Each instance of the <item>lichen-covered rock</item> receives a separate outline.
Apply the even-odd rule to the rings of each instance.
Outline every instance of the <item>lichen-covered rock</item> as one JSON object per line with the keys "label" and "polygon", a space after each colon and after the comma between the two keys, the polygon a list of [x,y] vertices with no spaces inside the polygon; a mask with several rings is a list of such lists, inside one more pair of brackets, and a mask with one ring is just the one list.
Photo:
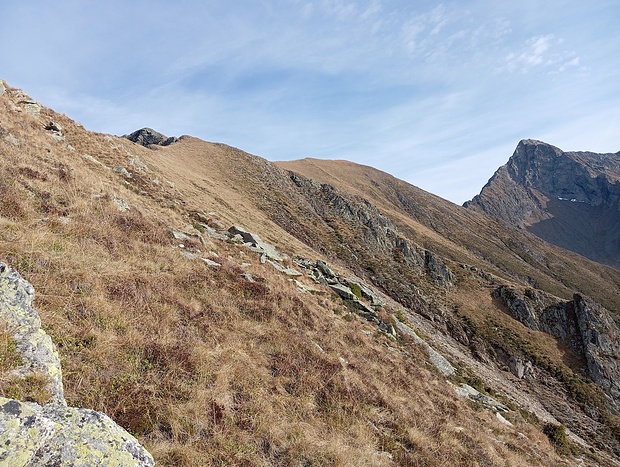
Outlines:
{"label": "lichen-covered rock", "polygon": [[386,302],[384,298],[383,298],[371,288],[362,282],[356,279],[352,278],[345,278],[346,282],[351,285],[359,287],[360,291],[362,297],[367,300],[375,307],[380,307],[384,306]]}
{"label": "lichen-covered rock", "polygon": [[25,111],[29,114],[35,116],[39,116],[41,111],[41,105],[35,101],[31,100],[25,100],[20,102],[23,106]]}
{"label": "lichen-covered rock", "polygon": [[342,298],[346,300],[356,300],[357,298],[350,288],[342,284],[330,284],[328,287]]}
{"label": "lichen-covered rock", "polygon": [[27,465],[31,467],[57,465],[86,466],[153,466],[154,461],[150,454],[140,445],[136,439],[103,414],[92,410],[73,408],[54,404],[43,406],[0,397],[0,464],[15,466]]}
{"label": "lichen-covered rock", "polygon": [[63,390],[61,365],[58,353],[51,339],[41,328],[41,322],[38,314],[32,306],[34,295],[34,289],[18,272],[4,264],[0,262],[0,320],[11,334],[17,345],[23,364],[14,371],[16,377],[25,377],[32,376],[36,374],[45,376],[48,381],[47,388],[50,394],[50,403],[65,404]]}
{"label": "lichen-covered rock", "polygon": [[102,413],[87,409],[67,407],[63,394],[62,374],[58,352],[50,337],[42,330],[40,317],[33,307],[34,289],[18,272],[0,262],[0,322],[4,324],[14,340],[22,363],[10,376],[15,379],[25,378],[35,375],[44,375],[50,396],[44,405],[0,397],[0,466],[58,466],[62,465],[83,466],[154,466],[153,457],[140,445],[136,439]]}

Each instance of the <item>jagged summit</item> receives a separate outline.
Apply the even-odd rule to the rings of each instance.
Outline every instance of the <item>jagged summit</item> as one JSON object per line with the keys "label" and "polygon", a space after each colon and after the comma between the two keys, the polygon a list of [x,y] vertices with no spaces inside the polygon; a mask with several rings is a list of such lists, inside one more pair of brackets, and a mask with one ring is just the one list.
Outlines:
{"label": "jagged summit", "polygon": [[527,139],[520,142],[511,158],[504,166],[500,167],[478,195],[463,205],[527,230],[550,242],[603,263],[615,266],[620,266],[620,153],[601,154],[590,152],[565,152],[554,146],[540,141]]}
{"label": "jagged summit", "polygon": [[167,146],[179,140],[175,137],[169,137],[150,128],[142,128],[122,137],[146,147],[157,146]]}

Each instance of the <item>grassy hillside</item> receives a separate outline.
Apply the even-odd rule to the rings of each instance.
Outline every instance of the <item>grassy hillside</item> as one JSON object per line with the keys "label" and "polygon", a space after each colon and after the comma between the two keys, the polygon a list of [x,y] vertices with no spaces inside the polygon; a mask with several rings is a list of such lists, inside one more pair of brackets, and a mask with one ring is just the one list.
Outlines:
{"label": "grassy hillside", "polygon": [[[120,138],[89,132],[65,116],[43,107],[39,116],[25,112],[22,93],[10,88],[0,100],[0,260],[14,266],[36,289],[35,305],[62,358],[66,397],[69,404],[101,410],[138,437],[163,465],[572,465],[581,452],[557,454],[558,439],[542,432],[550,427],[516,406],[505,415],[513,425],[500,422],[494,413],[456,395],[451,383],[435,369],[426,352],[406,336],[391,337],[357,315],[327,287],[315,283],[305,274],[297,279],[317,291],[306,292],[247,247],[198,234],[196,219],[207,218],[211,226],[243,225],[290,257],[322,258],[345,276],[364,270],[339,254],[334,241],[356,238],[350,224],[311,216],[312,202],[296,189],[287,172],[265,161],[232,148],[187,137],[165,148],[147,149]],[[422,222],[412,224],[405,210],[387,212],[419,243],[435,249],[450,261],[479,262],[489,252],[481,245],[478,252]],[[459,302],[472,316],[479,301],[487,311],[497,310],[482,280],[462,276],[458,294],[448,295],[429,282],[419,284],[429,296],[444,297],[447,304]],[[415,324],[413,312],[390,300],[380,313],[385,324],[399,318]],[[0,395],[15,395],[8,370],[1,366]],[[514,277],[536,271],[515,255],[514,262],[522,268]],[[502,273],[501,261],[490,259],[483,264],[495,273]],[[519,324],[500,314],[497,325],[518,329]],[[463,367],[461,377],[474,384],[474,371]],[[560,289],[568,285],[549,274],[545,279]],[[186,239],[174,238],[174,230],[191,234]],[[596,463],[599,454],[588,453],[587,463]],[[54,120],[62,131],[44,128]],[[390,200],[372,199],[382,209]],[[565,264],[571,257],[549,256]],[[599,269],[592,268],[592,280],[598,280]],[[210,267],[201,258],[219,263]],[[540,347],[551,343],[540,337]]]}
{"label": "grassy hillside", "polygon": [[615,313],[620,311],[620,272],[614,269],[542,241],[538,237],[442,199],[375,169],[345,161],[329,161],[314,159],[304,159],[291,162],[276,162],[278,166],[304,175],[323,183],[334,185],[342,190],[365,197],[395,221],[405,231],[410,232],[416,241],[456,262],[478,265],[489,272],[546,290],[559,297],[570,297],[575,290],[588,294]]}

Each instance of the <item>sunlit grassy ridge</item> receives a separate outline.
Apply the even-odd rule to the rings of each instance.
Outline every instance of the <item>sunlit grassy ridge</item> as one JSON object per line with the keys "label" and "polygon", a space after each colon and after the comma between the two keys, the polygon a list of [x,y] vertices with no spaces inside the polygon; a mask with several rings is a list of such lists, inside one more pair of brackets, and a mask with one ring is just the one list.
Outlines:
{"label": "sunlit grassy ridge", "polygon": [[[501,424],[492,413],[457,397],[451,385],[436,371],[421,348],[401,338],[398,342],[378,332],[375,326],[350,313],[342,301],[326,289],[316,294],[301,293],[289,280],[244,247],[206,238],[204,244],[196,239],[183,242],[222,264],[215,268],[185,257],[170,231],[191,224],[193,211],[210,212],[225,225],[241,222],[289,254],[317,258],[333,250],[328,244],[319,253],[281,229],[270,208],[289,199],[278,168],[237,150],[188,138],[163,150],[148,150],[119,138],[89,132],[66,117],[44,108],[39,117],[16,111],[11,95],[0,97],[0,260],[14,266],[36,289],[35,306],[61,354],[66,398],[70,404],[101,410],[140,438],[161,465],[559,465],[563,462],[539,427],[526,422],[518,412],[509,415],[515,426]],[[44,127],[51,119],[61,124],[64,141],[55,138]],[[386,321],[400,308],[389,306],[383,312]],[[310,230],[303,230],[298,238],[315,241]],[[346,271],[346,262],[333,257],[334,266]],[[306,219],[307,227],[321,233],[321,227]],[[127,167],[131,178],[111,168]],[[123,213],[118,207],[121,199],[131,208]],[[253,274],[255,283],[242,278],[242,273]],[[136,156],[147,167],[137,168]]]}

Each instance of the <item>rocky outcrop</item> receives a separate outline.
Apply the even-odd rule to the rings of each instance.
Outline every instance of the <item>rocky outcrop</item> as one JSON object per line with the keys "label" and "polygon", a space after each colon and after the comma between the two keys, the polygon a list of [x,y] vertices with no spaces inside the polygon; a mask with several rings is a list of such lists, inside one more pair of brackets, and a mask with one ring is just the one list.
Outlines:
{"label": "rocky outcrop", "polygon": [[59,465],[154,466],[153,458],[133,437],[104,414],[88,409],[67,407],[63,394],[62,373],[58,353],[50,338],[41,328],[41,321],[33,306],[34,288],[13,269],[0,262],[0,321],[15,344],[21,363],[7,376],[13,381],[25,381],[35,376],[44,380],[47,397],[38,403],[0,397],[0,464],[38,466]]}
{"label": "rocky outcrop", "polygon": [[242,237],[244,243],[248,244],[250,246],[259,250],[257,252],[265,254],[269,258],[276,261],[281,261],[283,258],[282,254],[278,252],[274,246],[260,239],[258,235],[250,232],[239,226],[232,226],[228,231],[232,236],[239,235]]}
{"label": "rocky outcrop", "polygon": [[131,141],[146,147],[157,146],[167,146],[177,141],[179,139],[175,137],[168,137],[150,128],[143,128],[123,137]]}
{"label": "rocky outcrop", "polygon": [[29,100],[24,100],[19,102],[23,107],[26,112],[31,115],[34,116],[38,117],[40,114],[42,106],[37,102],[33,100],[27,99]]}
{"label": "rocky outcrop", "polygon": [[353,288],[359,288],[360,293],[363,298],[370,302],[373,307],[379,308],[385,305],[386,300],[378,294],[371,288],[362,282],[354,278],[345,278],[346,283]]}
{"label": "rocky outcrop", "polygon": [[564,152],[558,148],[537,140],[522,140],[505,166],[500,167],[478,195],[463,205],[506,222],[528,230],[549,242],[609,265],[620,267],[620,153],[600,154],[588,152]]}
{"label": "rocky outcrop", "polygon": [[453,274],[443,260],[436,254],[409,241],[399,231],[398,227],[387,217],[380,213],[374,205],[362,197],[342,193],[330,184],[322,184],[290,171],[289,177],[304,195],[316,213],[329,225],[333,224],[333,229],[340,232],[345,231],[337,223],[342,222],[355,233],[351,238],[337,238],[344,246],[339,250],[355,249],[354,257],[359,256],[360,251],[373,257],[385,255],[404,265],[420,275],[426,275],[433,283],[442,287],[449,288],[455,284]]}
{"label": "rocky outcrop", "polygon": [[489,410],[497,412],[505,412],[509,411],[509,408],[488,395],[483,394],[474,388],[462,382],[459,386],[453,386],[457,394],[462,397],[467,398],[479,403]]}
{"label": "rocky outcrop", "polygon": [[34,295],[34,288],[13,269],[0,262],[0,321],[11,335],[16,344],[22,363],[19,367],[13,370],[13,376],[19,378],[25,378],[37,375],[42,377],[47,381],[46,388],[49,393],[49,402],[57,404],[65,405],[62,380],[62,373],[59,355],[50,337],[41,328],[41,322],[38,314],[32,306]]}
{"label": "rocky outcrop", "polygon": [[583,349],[583,353],[586,358],[589,374],[596,383],[609,390],[616,400],[620,402],[620,363],[617,359],[620,355],[620,330],[610,316],[608,311],[590,299],[579,294],[575,294],[572,302]]}
{"label": "rocky outcrop", "polygon": [[6,88],[3,80],[0,80],[0,97],[4,95],[6,92]]}
{"label": "rocky outcrop", "polygon": [[[565,302],[554,300],[551,296],[529,289],[523,293],[509,286],[501,286],[493,292],[494,297],[501,299],[513,317],[530,328],[553,335],[586,360],[588,373],[592,380],[608,392],[620,404],[620,364],[617,359],[620,354],[620,329],[611,317],[607,310],[592,300],[580,294],[574,294],[573,300]],[[523,372],[528,371],[523,367]]]}
{"label": "rocky outcrop", "polygon": [[369,321],[381,324],[377,310],[385,304],[385,299],[369,286],[357,279],[343,277],[332,270],[324,261],[320,260],[314,262],[308,259],[298,257],[293,261],[307,272],[310,277],[318,284],[325,285],[348,304],[349,308],[359,315]]}

